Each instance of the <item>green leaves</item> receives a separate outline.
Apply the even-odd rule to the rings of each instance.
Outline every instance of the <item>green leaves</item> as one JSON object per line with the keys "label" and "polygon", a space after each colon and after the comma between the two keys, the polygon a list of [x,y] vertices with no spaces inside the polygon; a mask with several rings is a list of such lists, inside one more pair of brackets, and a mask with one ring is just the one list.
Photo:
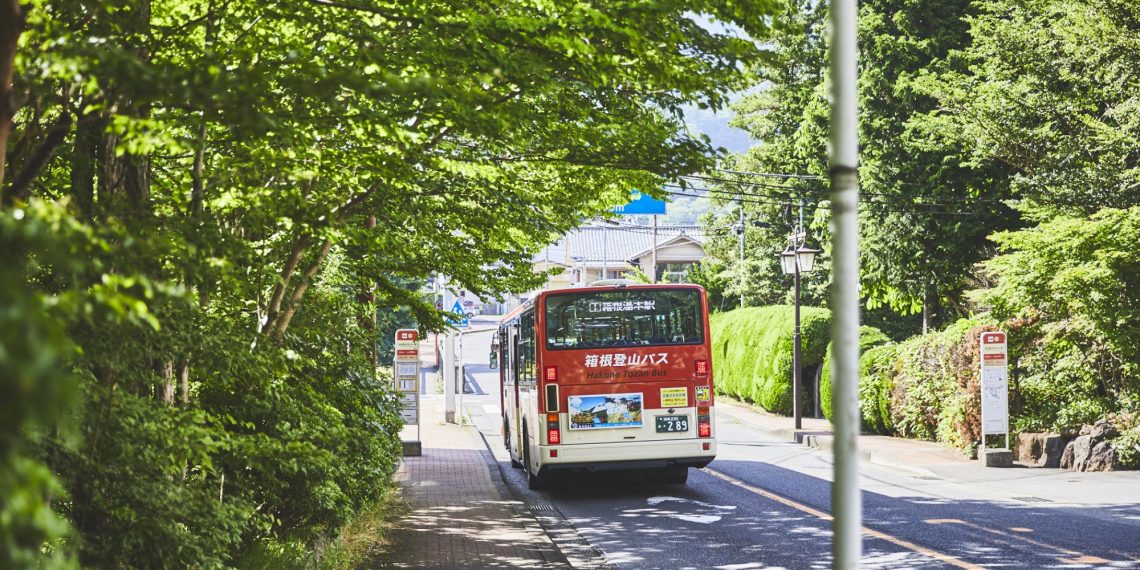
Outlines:
{"label": "green leaves", "polygon": [[[384,327],[398,323],[435,331],[447,326],[418,285],[433,273],[483,297],[531,289],[542,280],[532,270],[531,256],[556,236],[628,198],[629,188],[657,188],[664,180],[708,167],[715,158],[707,140],[686,134],[678,110],[688,104],[722,108],[728,91],[745,86],[745,68],[763,56],[759,44],[716,30],[735,25],[762,41],[774,1],[575,1],[279,2],[191,0],[31,2],[16,66],[20,108],[10,150],[12,178],[23,181],[3,205],[44,209],[34,238],[11,238],[11,298],[0,297],[0,313],[30,322],[28,338],[0,335],[0,365],[20,368],[14,420],[0,436],[41,454],[70,496],[55,508],[70,517],[75,533],[66,546],[92,566],[199,567],[231,565],[251,544],[277,540],[309,545],[330,535],[383,494],[399,455],[397,403],[367,353]],[[27,426],[50,426],[62,416],[78,427],[81,439],[45,442],[11,434]],[[57,390],[83,388],[83,406],[37,407]],[[21,549],[59,538],[42,526]],[[23,227],[3,217],[0,232]],[[132,534],[134,523],[152,530]]]}

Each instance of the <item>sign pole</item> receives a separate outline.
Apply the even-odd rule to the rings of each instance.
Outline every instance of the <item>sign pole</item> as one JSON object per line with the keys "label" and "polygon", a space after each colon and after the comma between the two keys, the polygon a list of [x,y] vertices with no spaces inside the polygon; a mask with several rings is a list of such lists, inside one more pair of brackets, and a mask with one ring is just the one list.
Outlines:
{"label": "sign pole", "polygon": [[456,406],[454,386],[455,384],[456,369],[455,362],[455,334],[449,331],[444,337],[443,360],[440,367],[440,371],[443,376],[444,387],[445,413],[445,423],[455,423],[455,414]]}
{"label": "sign pole", "polygon": [[651,269],[652,273],[650,277],[650,283],[657,283],[657,243],[658,217],[655,213],[652,217],[652,228],[653,226],[652,235],[652,256]]}

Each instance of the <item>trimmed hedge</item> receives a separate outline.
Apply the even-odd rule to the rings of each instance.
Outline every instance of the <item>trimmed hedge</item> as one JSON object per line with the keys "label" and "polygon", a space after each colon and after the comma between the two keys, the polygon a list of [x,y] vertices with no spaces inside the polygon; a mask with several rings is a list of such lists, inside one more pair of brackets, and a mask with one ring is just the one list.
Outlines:
{"label": "trimmed hedge", "polygon": [[961,319],[945,330],[909,339],[901,343],[883,345],[870,349],[862,355],[860,369],[860,407],[864,429],[869,432],[942,442],[969,452],[980,438],[980,394],[978,348],[980,333],[998,328],[990,322],[978,319]]}
{"label": "trimmed hedge", "polygon": [[[830,420],[832,416],[832,387],[830,375],[831,353],[831,344],[829,343],[821,371],[820,384],[820,406],[825,417]],[[860,354],[864,355],[870,348],[890,342],[890,338],[876,327],[862,326],[859,329],[859,342]],[[864,375],[864,366],[861,359],[860,378]],[[859,399],[864,400],[861,387]]]}
{"label": "trimmed hedge", "polygon": [[[756,403],[770,412],[787,415],[792,413],[792,389],[794,306],[768,306],[746,308],[712,315],[710,319],[716,387],[718,392]],[[822,363],[829,336],[830,312],[825,309],[801,306],[801,335],[802,343],[801,364],[805,368]]]}

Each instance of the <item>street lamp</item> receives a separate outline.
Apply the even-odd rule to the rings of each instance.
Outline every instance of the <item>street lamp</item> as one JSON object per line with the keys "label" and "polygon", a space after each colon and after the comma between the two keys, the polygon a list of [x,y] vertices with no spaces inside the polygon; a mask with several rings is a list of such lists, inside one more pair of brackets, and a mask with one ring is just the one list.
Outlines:
{"label": "street lamp", "polygon": [[794,429],[802,429],[801,390],[802,381],[801,362],[800,302],[800,274],[813,271],[815,257],[821,250],[807,247],[803,244],[793,250],[793,245],[789,244],[787,248],[778,255],[783,273],[794,275],[794,323],[793,346],[793,407]]}

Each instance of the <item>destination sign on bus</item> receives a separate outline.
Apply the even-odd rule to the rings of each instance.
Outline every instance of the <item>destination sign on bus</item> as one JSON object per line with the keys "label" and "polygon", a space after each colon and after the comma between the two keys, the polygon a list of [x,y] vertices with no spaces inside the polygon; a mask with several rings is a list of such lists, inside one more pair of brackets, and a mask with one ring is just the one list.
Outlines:
{"label": "destination sign on bus", "polygon": [[637,301],[618,301],[614,302],[600,301],[590,302],[588,306],[589,312],[617,312],[640,311],[651,311],[655,309],[655,301],[651,300],[639,300]]}

